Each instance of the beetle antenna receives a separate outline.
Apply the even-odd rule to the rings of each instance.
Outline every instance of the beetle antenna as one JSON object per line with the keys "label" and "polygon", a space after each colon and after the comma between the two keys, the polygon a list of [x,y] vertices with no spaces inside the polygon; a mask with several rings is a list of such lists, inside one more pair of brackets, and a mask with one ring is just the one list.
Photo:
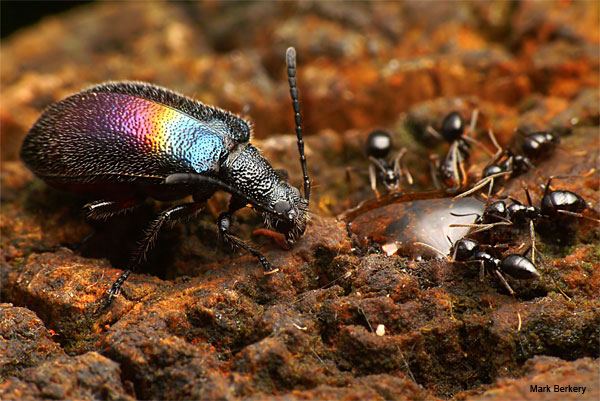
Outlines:
{"label": "beetle antenna", "polygon": [[296,134],[298,139],[297,141],[304,183],[304,195],[307,201],[309,201],[310,195],[310,182],[308,174],[306,160],[304,152],[303,132],[302,130],[300,110],[300,105],[298,95],[298,90],[296,86],[296,52],[294,47],[289,47],[286,52],[286,61],[288,78],[296,127]]}

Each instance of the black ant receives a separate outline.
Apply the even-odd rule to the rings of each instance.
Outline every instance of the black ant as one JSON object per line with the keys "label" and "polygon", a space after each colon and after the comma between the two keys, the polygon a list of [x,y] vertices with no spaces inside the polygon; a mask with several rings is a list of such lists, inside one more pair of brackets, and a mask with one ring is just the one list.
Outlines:
{"label": "black ant", "polygon": [[412,176],[402,161],[402,159],[406,152],[406,148],[401,149],[390,163],[386,159],[392,147],[392,141],[390,136],[387,132],[380,130],[376,130],[369,135],[366,142],[367,153],[371,163],[369,167],[369,173],[371,188],[379,199],[379,193],[377,190],[377,179],[385,186],[388,191],[396,191],[399,187],[402,175],[404,175],[407,182],[412,185],[413,181]]}
{"label": "black ant", "polygon": [[503,150],[498,144],[493,133],[489,130],[489,138],[498,150],[491,163],[483,169],[481,179],[471,189],[460,194],[456,198],[464,197],[473,193],[489,184],[490,186],[488,196],[491,195],[495,179],[501,180],[513,178],[522,174],[534,168],[533,160],[540,160],[548,157],[554,150],[558,144],[559,140],[557,136],[549,132],[544,131],[528,134],[524,134],[524,139],[521,145],[521,149],[524,155],[514,153],[511,149]]}
{"label": "black ant", "polygon": [[[465,126],[463,118],[460,113],[456,111],[452,111],[443,119],[441,127],[441,133],[439,133],[429,126],[427,129],[429,133],[438,138],[450,143],[450,148],[442,160],[436,155],[430,157],[432,164],[432,177],[435,185],[438,189],[440,186],[436,178],[439,176],[445,186],[449,188],[450,192],[455,192],[464,187],[467,182],[467,176],[464,165],[470,157],[471,143],[484,147],[479,142],[469,137],[464,131]],[[474,132],[479,111],[475,110],[472,115],[468,135]],[[489,153],[488,149],[482,148],[487,152]]]}
{"label": "black ant", "polygon": [[[512,296],[515,294],[510,286],[502,274],[502,272],[518,279],[531,279],[541,277],[533,262],[524,256],[517,254],[510,254],[501,259],[495,257],[491,254],[482,250],[480,245],[477,241],[465,237],[453,244],[451,251],[452,257],[448,258],[451,262],[470,263],[480,263],[480,280],[483,281],[486,270],[495,273]],[[446,257],[444,253],[432,246],[421,242],[417,242],[414,244],[424,246]]]}
{"label": "black ant", "polygon": [[546,183],[543,196],[541,200],[539,208],[533,205],[528,188],[525,189],[528,205],[525,205],[513,197],[508,198],[514,203],[508,205],[503,201],[497,201],[487,205],[483,213],[473,225],[450,225],[450,227],[455,226],[469,226],[477,229],[472,232],[473,233],[484,231],[500,225],[511,225],[522,226],[529,223],[532,248],[532,258],[535,262],[535,231],[534,226],[539,219],[554,220],[558,220],[566,215],[583,218],[600,223],[600,220],[583,215],[583,212],[588,208],[588,204],[583,197],[571,191],[563,190],[550,190],[550,184],[553,179],[567,177],[552,176]]}
{"label": "black ant", "polygon": [[479,243],[474,240],[467,238],[463,238],[455,243],[452,260],[457,262],[470,263],[480,263],[480,278],[482,281],[486,270],[496,274],[510,294],[514,295],[515,293],[506,280],[502,273],[518,279],[532,279],[539,278],[540,275],[533,262],[524,256],[517,254],[510,254],[501,259],[495,257],[489,253],[481,250]]}

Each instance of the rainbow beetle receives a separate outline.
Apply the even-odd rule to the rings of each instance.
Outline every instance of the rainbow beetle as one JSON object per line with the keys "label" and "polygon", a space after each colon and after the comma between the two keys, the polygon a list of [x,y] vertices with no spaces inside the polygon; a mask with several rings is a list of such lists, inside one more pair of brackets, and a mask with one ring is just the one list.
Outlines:
{"label": "rainbow beetle", "polygon": [[[218,217],[218,231],[224,241],[247,250],[257,257],[267,272],[274,271],[273,267],[260,251],[231,233],[232,213],[250,204],[263,214],[266,225],[284,234],[288,243],[293,243],[306,230],[310,188],[306,164],[296,81],[296,52],[291,46],[285,54],[304,184],[304,196],[294,187],[287,183],[250,142],[251,124],[230,112],[198,102],[161,87],[139,82],[111,82],[92,87],[60,101],[47,109],[28,132],[21,149],[21,158],[36,175],[52,186],[93,196],[100,199],[85,206],[89,218],[104,218],[134,208],[148,197],[169,202],[192,194],[193,202],[176,205],[162,212],[149,226],[134,259],[136,263],[141,263],[152,246],[161,227],[168,222],[173,222],[192,215],[219,189],[232,194],[227,212]],[[134,267],[125,271],[109,290],[109,300],[116,294]]]}

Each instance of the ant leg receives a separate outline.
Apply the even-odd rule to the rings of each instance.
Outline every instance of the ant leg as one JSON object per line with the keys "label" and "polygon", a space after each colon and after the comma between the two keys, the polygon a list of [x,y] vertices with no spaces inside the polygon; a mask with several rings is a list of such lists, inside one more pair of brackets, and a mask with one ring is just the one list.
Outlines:
{"label": "ant leg", "polygon": [[460,175],[461,170],[460,165],[458,143],[456,140],[451,146],[449,152],[451,152],[452,167],[452,171],[454,182],[456,182],[459,187],[462,185],[462,181]]}
{"label": "ant leg", "polygon": [[596,168],[591,168],[589,171],[582,175],[556,175],[550,176],[545,186],[544,194],[543,196],[547,195],[550,189],[550,185],[552,180],[557,179],[579,178],[586,178],[592,175],[596,172]]}
{"label": "ant leg", "polygon": [[395,158],[393,163],[395,176],[399,178],[403,174],[408,184],[412,185],[414,181],[410,172],[403,162],[403,158],[407,151],[407,149],[403,147]]}
{"label": "ant leg", "polygon": [[503,221],[499,222],[482,224],[451,224],[447,226],[452,228],[457,227],[466,227],[473,228],[476,230],[469,231],[469,235],[481,232],[486,231],[498,226],[509,226],[513,224],[508,221]]}
{"label": "ant leg", "polygon": [[506,280],[499,270],[495,269],[494,270],[494,271],[502,283],[509,292],[510,294],[514,296],[515,294],[515,293]]}
{"label": "ant leg", "polygon": [[488,150],[481,142],[476,139],[469,137],[474,134],[477,121],[479,113],[479,109],[475,109],[472,114],[468,132],[461,137],[466,141],[475,145],[479,147],[486,153],[490,156],[493,156],[493,153]]}
{"label": "ant leg", "polygon": [[504,152],[503,148],[500,146],[492,130],[490,128],[488,131],[488,135],[492,143],[497,150],[491,162],[491,164],[496,163],[500,158]]}
{"label": "ant leg", "polygon": [[581,218],[585,219],[598,223],[600,223],[600,219],[596,219],[588,216],[583,215],[582,213],[578,213],[564,210],[558,210],[558,213],[560,213],[564,214]]}
{"label": "ant leg", "polygon": [[550,184],[553,179],[559,177],[557,176],[550,176],[545,186],[544,191],[543,197],[546,197],[548,194],[550,190]]}
{"label": "ant leg", "polygon": [[431,125],[428,125],[426,129],[426,132],[431,135],[435,138],[440,141],[444,141],[444,139],[441,134],[436,131]]}
{"label": "ant leg", "polygon": [[97,220],[105,220],[117,214],[125,213],[139,206],[141,202],[135,198],[130,200],[111,201],[107,200],[98,200],[87,204],[83,206],[84,211],[88,219]]}
{"label": "ant leg", "polygon": [[480,110],[476,109],[472,112],[468,135],[472,135],[474,132],[478,117],[479,113],[479,111]]}
{"label": "ant leg", "polygon": [[265,270],[265,274],[272,274],[278,271],[278,269],[274,268],[262,253],[247,242],[239,238],[231,233],[231,228],[233,224],[233,213],[238,210],[244,207],[244,202],[236,199],[232,199],[227,212],[222,213],[219,217],[218,222],[218,228],[222,241],[230,244],[234,247],[239,247],[254,255],[260,262]]}
{"label": "ant leg", "polygon": [[480,265],[479,276],[480,281],[482,282],[484,281],[485,273],[485,265],[483,260],[480,260],[478,261]]}
{"label": "ant leg", "polygon": [[435,188],[439,190],[441,187],[437,177],[437,171],[439,168],[440,163],[439,156],[437,155],[430,155],[430,164],[429,162],[430,170],[430,174],[432,178]]}
{"label": "ant leg", "polygon": [[530,193],[527,186],[524,186],[524,189],[528,203],[529,206],[533,206],[532,200],[530,194]]}
{"label": "ant leg", "polygon": [[489,176],[481,180],[473,186],[474,187],[454,197],[453,200],[459,199],[469,195],[475,192],[489,184],[491,189],[488,192],[488,199],[491,195],[491,193],[494,183],[494,179],[510,173],[504,172],[500,172],[502,173],[497,173]]}
{"label": "ant leg", "polygon": [[377,199],[379,199],[380,195],[377,189],[377,183],[375,167],[372,163],[370,166],[369,164],[369,172],[370,184],[371,188],[375,194]]}
{"label": "ant leg", "polygon": [[536,249],[535,238],[535,233],[534,224],[533,220],[530,220],[530,228],[531,246],[532,248],[531,252],[532,260],[533,264],[535,264],[535,253]]}
{"label": "ant leg", "polygon": [[511,196],[508,196],[507,199],[508,199],[515,203],[515,204],[522,205],[523,205],[519,200]]}
{"label": "ant leg", "polygon": [[445,258],[450,262],[454,262],[454,261],[453,257],[452,259],[448,256],[438,249],[428,244],[421,242],[414,242],[413,245],[418,245],[426,248],[438,254],[444,258]]}

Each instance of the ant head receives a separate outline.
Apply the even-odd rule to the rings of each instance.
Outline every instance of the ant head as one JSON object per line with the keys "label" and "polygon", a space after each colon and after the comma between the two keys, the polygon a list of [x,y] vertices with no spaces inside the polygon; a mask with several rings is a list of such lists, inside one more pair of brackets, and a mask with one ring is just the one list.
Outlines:
{"label": "ant head", "polygon": [[503,201],[497,201],[488,205],[485,210],[485,214],[489,216],[490,215],[491,215],[503,218],[506,217],[507,212],[506,203]]}
{"label": "ant head", "polygon": [[471,239],[467,238],[463,238],[459,240],[454,244],[453,260],[460,261],[468,261],[479,249],[479,244],[475,241]]}
{"label": "ant head", "polygon": [[445,117],[442,123],[441,128],[441,133],[444,138],[447,142],[452,142],[459,139],[462,135],[464,131],[464,121],[462,115],[456,111],[452,111]]}
{"label": "ant head", "polygon": [[373,157],[379,159],[385,158],[389,153],[392,145],[392,141],[390,135],[386,132],[382,130],[376,130],[371,133],[367,139],[366,143],[367,151],[368,155]]}
{"label": "ant head", "polygon": [[513,170],[517,173],[523,173],[529,171],[529,170],[534,168],[533,164],[529,158],[525,156],[517,154],[513,156],[513,167],[512,165]]}

